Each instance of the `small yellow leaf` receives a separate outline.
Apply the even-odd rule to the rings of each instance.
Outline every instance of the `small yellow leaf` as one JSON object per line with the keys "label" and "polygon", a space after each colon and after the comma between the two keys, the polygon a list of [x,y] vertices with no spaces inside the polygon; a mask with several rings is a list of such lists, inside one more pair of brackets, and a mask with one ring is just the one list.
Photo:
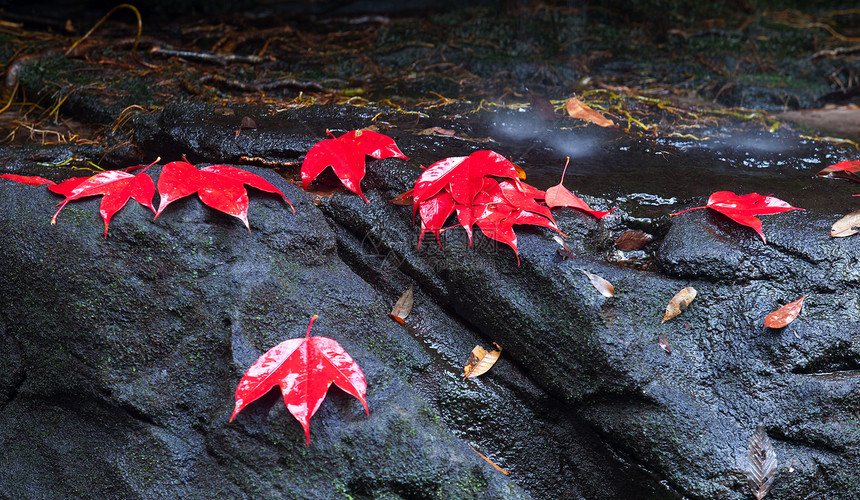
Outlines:
{"label": "small yellow leaf", "polygon": [[499,359],[501,352],[501,347],[494,343],[498,349],[490,352],[486,351],[483,347],[477,346],[472,350],[468,364],[464,368],[464,379],[478,376],[488,371],[495,363]]}
{"label": "small yellow leaf", "polygon": [[683,312],[695,298],[698,292],[692,287],[685,287],[676,294],[668,303],[662,322],[663,323],[677,316]]}

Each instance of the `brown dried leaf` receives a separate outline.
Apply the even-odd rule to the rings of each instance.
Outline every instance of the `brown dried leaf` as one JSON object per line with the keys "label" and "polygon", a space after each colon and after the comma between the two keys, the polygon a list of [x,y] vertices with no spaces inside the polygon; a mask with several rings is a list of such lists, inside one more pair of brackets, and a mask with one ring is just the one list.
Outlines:
{"label": "brown dried leaf", "polygon": [[846,215],[833,224],[830,237],[843,237],[850,236],[859,232],[860,232],[860,210],[853,212]]}
{"label": "brown dried leaf", "polygon": [[251,118],[247,116],[242,116],[241,123],[239,128],[235,130],[235,136],[237,139],[242,130],[256,129],[257,125],[256,121]]}
{"label": "brown dried leaf", "polygon": [[437,127],[432,127],[424,129],[418,132],[418,135],[434,135],[451,136],[455,136],[456,132],[450,129],[445,129],[441,127],[435,126]]}
{"label": "brown dried leaf", "polygon": [[557,235],[553,235],[553,238],[562,248],[557,249],[558,254],[562,257],[563,260],[574,257],[575,256],[571,249],[568,246],[561,237]]}
{"label": "brown dried leaf", "polygon": [[413,190],[409,188],[409,190],[397,196],[388,202],[395,205],[406,206],[412,206],[414,202],[413,197]]}
{"label": "brown dried leaf", "polygon": [[769,328],[776,329],[783,328],[789,324],[798,316],[801,311],[804,299],[809,296],[807,295],[798,299],[783,306],[769,314],[764,321],[764,326]]}
{"label": "brown dried leaf", "polygon": [[615,242],[615,248],[622,251],[629,251],[640,250],[647,244],[653,240],[653,236],[642,231],[636,230],[628,230],[618,237]]}
{"label": "brown dried leaf", "polygon": [[529,94],[530,102],[530,111],[540,118],[546,121],[554,121],[560,118],[550,100],[542,95],[532,92]]}
{"label": "brown dried leaf", "polygon": [[257,122],[252,118],[247,116],[243,116],[241,120],[240,129],[250,130],[251,129],[257,129],[258,127]]}
{"label": "brown dried leaf", "polygon": [[605,297],[610,298],[615,297],[615,290],[613,285],[607,280],[598,275],[589,272],[583,269],[578,269],[587,276],[591,283],[598,292]]}
{"label": "brown dried leaf", "polygon": [[482,458],[495,468],[504,474],[509,474],[509,471],[503,469],[499,466],[494,463],[487,457],[481,453],[476,450],[475,448],[470,445],[469,445],[472,450],[476,453]]}
{"label": "brown dried leaf", "polygon": [[778,464],[775,451],[763,427],[759,425],[750,440],[749,448],[747,454],[747,465],[746,472],[749,484],[756,499],[761,500],[765,497],[775,478]]}
{"label": "brown dried leaf", "polygon": [[478,376],[486,372],[493,366],[500,356],[501,352],[501,347],[494,343],[498,349],[490,352],[486,351],[483,347],[477,346],[472,350],[468,364],[464,368],[464,379]]}
{"label": "brown dried leaf", "polygon": [[677,316],[683,312],[695,298],[698,292],[692,287],[685,287],[676,294],[668,303],[662,322],[663,323]]}
{"label": "brown dried leaf", "polygon": [[414,294],[413,289],[414,285],[410,285],[409,289],[405,291],[397,301],[389,315],[393,319],[402,325],[405,324],[404,320],[412,310],[414,302]]}
{"label": "brown dried leaf", "polygon": [[568,102],[566,106],[566,110],[571,117],[584,120],[595,124],[602,127],[607,127],[615,125],[613,121],[597,111],[596,111],[580,101],[576,97],[572,97]]}
{"label": "brown dried leaf", "polygon": [[670,345],[668,341],[663,332],[660,332],[658,336],[658,344],[663,350],[669,354],[671,354],[672,350]]}

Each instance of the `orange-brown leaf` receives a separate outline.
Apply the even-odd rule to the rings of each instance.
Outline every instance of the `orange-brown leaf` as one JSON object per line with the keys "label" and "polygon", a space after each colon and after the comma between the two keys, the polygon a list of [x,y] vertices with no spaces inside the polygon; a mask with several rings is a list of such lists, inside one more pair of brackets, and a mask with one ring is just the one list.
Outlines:
{"label": "orange-brown leaf", "polygon": [[414,298],[413,285],[410,285],[409,289],[405,291],[397,301],[389,315],[393,319],[402,325],[405,324],[404,320],[411,311],[414,303]]}
{"label": "orange-brown leaf", "polygon": [[578,100],[576,97],[572,97],[566,105],[566,109],[570,117],[584,120],[595,124],[602,127],[614,126],[615,124],[612,120]]}
{"label": "orange-brown leaf", "polygon": [[784,327],[791,323],[799,314],[801,311],[804,299],[809,296],[807,295],[798,299],[783,306],[769,314],[764,321],[764,326],[773,329],[779,329]]}
{"label": "orange-brown leaf", "polygon": [[615,297],[615,289],[611,282],[598,275],[589,272],[583,269],[578,269],[583,273],[584,273],[596,290],[605,297],[610,298]]}
{"label": "orange-brown leaf", "polygon": [[640,250],[647,244],[653,240],[653,236],[642,231],[636,230],[628,230],[618,237],[615,242],[615,248],[622,251],[629,251]]}
{"label": "orange-brown leaf", "polygon": [[521,180],[525,180],[527,176],[526,177],[526,172],[520,167],[516,164],[512,163],[514,167],[517,174],[517,177]]}
{"label": "orange-brown leaf", "polygon": [[676,294],[668,303],[662,322],[663,323],[677,316],[683,312],[695,298],[698,292],[692,287],[685,287]]}
{"label": "orange-brown leaf", "polygon": [[860,232],[860,210],[853,212],[846,215],[833,224],[830,237],[847,237]]}
{"label": "orange-brown leaf", "polygon": [[498,349],[490,352],[478,345],[472,350],[468,364],[464,368],[464,379],[478,376],[488,371],[495,363],[499,359],[501,352],[501,347],[494,343]]}

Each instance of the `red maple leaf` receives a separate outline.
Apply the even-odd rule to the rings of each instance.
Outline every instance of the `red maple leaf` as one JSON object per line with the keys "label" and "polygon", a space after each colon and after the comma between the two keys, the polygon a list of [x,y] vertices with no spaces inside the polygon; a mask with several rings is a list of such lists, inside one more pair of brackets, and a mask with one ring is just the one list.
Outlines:
{"label": "red maple leaf", "polygon": [[328,390],[332,383],[361,401],[369,415],[366,399],[366,380],[360,368],[346,351],[335,341],[327,337],[310,336],[310,332],[317,315],[313,315],[310,321],[305,338],[290,339],[277,345],[265,353],[249,367],[237,386],[235,397],[235,406],[230,421],[246,406],[266,394],[275,386],[279,386],[288,409],[304,428],[309,447],[309,422],[322,403]]}
{"label": "red maple leaf", "polygon": [[551,187],[546,191],[545,200],[546,205],[551,208],[560,207],[568,207],[583,211],[590,214],[599,219],[611,212],[614,208],[607,211],[597,211],[590,208],[586,203],[563,186],[563,182],[567,167],[569,163],[569,157],[562,172],[561,181],[556,185]]}
{"label": "red maple leaf", "polygon": [[472,226],[476,224],[485,236],[508,245],[514,250],[519,263],[516,235],[512,225],[527,224],[558,229],[548,207],[536,201],[544,197],[545,193],[521,181],[515,165],[498,153],[486,150],[476,152],[468,157],[450,157],[435,163],[426,169],[410,192],[413,198],[413,214],[416,210],[421,218],[421,232],[418,243],[419,247],[425,233],[432,232],[441,246],[440,234],[448,217],[456,212],[458,223],[466,231],[471,246],[473,233]]}
{"label": "red maple leaf", "polygon": [[805,210],[792,206],[783,200],[770,196],[766,196],[755,193],[740,196],[728,191],[719,191],[710,195],[706,206],[687,209],[669,215],[674,216],[693,210],[707,208],[714,209],[738,223],[753,228],[766,244],[766,240],[762,230],[762,222],[754,215],[766,215],[780,213],[792,210]]}
{"label": "red maple leaf", "polygon": [[250,229],[247,217],[249,201],[245,184],[261,190],[280,195],[290,206],[294,213],[296,212],[289,201],[281,191],[260,176],[237,168],[223,165],[214,165],[198,169],[186,161],[176,161],[165,164],[157,184],[161,200],[155,216],[156,219],[170,203],[196,192],[203,203],[215,209],[238,218]]}
{"label": "red maple leaf", "polygon": [[818,172],[816,175],[820,177],[826,177],[843,178],[855,181],[856,182],[860,182],[860,160],[855,161],[845,161],[834,164],[827,167]]}
{"label": "red maple leaf", "polygon": [[370,156],[376,159],[382,159],[393,157],[409,160],[399,149],[391,138],[383,134],[367,130],[355,130],[338,137],[328,132],[333,137],[315,144],[307,154],[302,164],[301,173],[303,187],[306,191],[310,183],[320,175],[327,167],[331,167],[336,175],[347,189],[357,194],[368,203],[360,188],[360,183],[365,174],[365,156]]}
{"label": "red maple leaf", "polygon": [[412,191],[414,203],[414,212],[422,202],[431,198],[442,190],[448,191],[459,205],[470,206],[475,198],[484,188],[484,177],[489,176],[517,179],[517,171],[515,165],[498,153],[488,150],[474,152],[469,157],[449,157],[434,163],[425,170],[416,182]]}
{"label": "red maple leaf", "polygon": [[52,185],[56,184],[54,181],[37,176],[25,176],[14,174],[0,174],[0,178],[11,180],[17,182],[35,186],[49,184],[47,185]]}
{"label": "red maple leaf", "polygon": [[116,170],[101,172],[90,177],[82,177],[69,179],[59,184],[49,184],[50,191],[66,196],[51,220],[51,224],[55,224],[59,212],[71,201],[90,196],[103,195],[100,207],[100,212],[105,224],[105,239],[107,235],[111,217],[124,206],[130,198],[154,211],[152,200],[155,190],[154,184],[150,176],[144,170],[134,176],[127,172]]}

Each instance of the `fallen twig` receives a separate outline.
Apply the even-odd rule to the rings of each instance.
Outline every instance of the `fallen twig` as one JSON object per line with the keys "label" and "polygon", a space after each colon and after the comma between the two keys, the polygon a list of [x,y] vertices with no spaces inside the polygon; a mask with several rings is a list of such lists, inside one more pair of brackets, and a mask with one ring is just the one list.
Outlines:
{"label": "fallen twig", "polygon": [[212,84],[224,88],[249,92],[261,92],[285,88],[306,91],[312,91],[324,93],[333,93],[335,90],[324,87],[316,82],[306,81],[302,81],[291,78],[284,78],[272,81],[256,82],[243,82],[225,78],[219,75],[204,75],[198,79],[198,83],[203,84]]}

